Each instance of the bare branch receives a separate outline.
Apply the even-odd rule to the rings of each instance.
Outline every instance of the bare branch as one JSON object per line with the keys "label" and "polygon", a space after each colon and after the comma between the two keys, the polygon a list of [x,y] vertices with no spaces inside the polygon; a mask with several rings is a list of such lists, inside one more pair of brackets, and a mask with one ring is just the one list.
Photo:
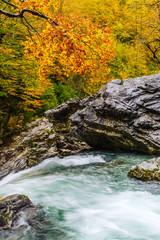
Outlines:
{"label": "bare branch", "polygon": [[1,8],[0,10],[0,14],[2,14],[8,17],[15,18],[21,18],[21,20],[24,16],[24,12],[25,14],[26,12],[31,14],[35,16],[37,16],[43,18],[47,20],[50,20],[52,24],[57,26],[58,24],[58,23],[54,21],[47,16],[41,13],[39,13],[33,10],[25,9],[21,10],[18,14],[11,13],[3,10]]}
{"label": "bare branch", "polygon": [[157,57],[156,53],[158,50],[158,48],[157,48],[154,50],[151,46],[149,42],[145,42],[147,43],[144,43],[147,48],[151,51],[153,58],[153,60],[157,62],[159,65],[160,61],[158,57]]}
{"label": "bare branch", "polygon": [[[29,27],[23,20],[22,18],[21,20],[23,25],[27,27],[27,30],[30,36],[30,37],[32,40],[33,42],[31,31],[30,33],[30,28]],[[25,18],[24,17],[24,19],[25,19]]]}
{"label": "bare branch", "polygon": [[29,27],[27,28],[31,28],[33,30],[40,36],[40,35],[37,31],[28,21],[24,16],[24,20],[25,19],[27,25],[25,25]]}
{"label": "bare branch", "polygon": [[2,10],[1,8],[0,10],[0,14],[2,14],[8,17],[13,17],[11,18],[18,17],[20,16],[16,16],[19,14],[15,14]]}

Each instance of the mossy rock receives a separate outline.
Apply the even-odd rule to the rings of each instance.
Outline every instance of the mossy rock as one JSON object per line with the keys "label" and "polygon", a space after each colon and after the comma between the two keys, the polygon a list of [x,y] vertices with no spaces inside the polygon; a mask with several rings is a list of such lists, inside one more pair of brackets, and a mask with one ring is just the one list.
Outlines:
{"label": "mossy rock", "polygon": [[128,172],[128,176],[132,178],[135,178],[144,181],[160,181],[160,156],[159,158],[155,158],[147,161],[145,161],[135,166]]}

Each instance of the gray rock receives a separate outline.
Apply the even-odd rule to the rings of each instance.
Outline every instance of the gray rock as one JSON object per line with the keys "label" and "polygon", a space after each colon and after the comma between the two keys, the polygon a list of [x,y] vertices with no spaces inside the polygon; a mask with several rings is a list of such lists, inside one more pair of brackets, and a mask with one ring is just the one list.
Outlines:
{"label": "gray rock", "polygon": [[21,217],[25,218],[25,221],[28,222],[36,218],[40,213],[40,209],[39,207],[34,205],[27,196],[15,194],[4,198],[0,200],[0,232],[4,230],[10,230],[18,228],[18,223]]}
{"label": "gray rock", "polygon": [[68,101],[67,102],[60,105],[56,108],[51,110],[49,110],[45,112],[45,116],[51,121],[49,122],[54,122],[54,123],[58,121],[59,122],[63,122],[67,120],[68,120],[69,116],[75,112],[78,108],[79,107],[79,103],[80,99],[79,98],[76,98],[72,99]]}
{"label": "gray rock", "polygon": [[127,79],[123,81],[117,79],[110,82],[105,86],[95,95],[80,101],[80,108],[74,114],[70,116],[72,134],[78,138],[84,141],[89,145],[95,148],[114,150],[121,150],[134,151],[152,154],[160,154],[160,72],[158,75],[146,76],[133,79]]}
{"label": "gray rock", "polygon": [[39,206],[34,205],[27,196],[23,195],[15,194],[4,198],[0,200],[0,239],[14,240],[18,239],[22,239],[27,238],[23,235],[26,234],[29,230],[29,235],[31,239],[36,233],[44,230],[44,229],[49,223],[50,222],[46,221],[46,216],[44,210]]}
{"label": "gray rock", "polygon": [[[48,111],[44,113],[49,120],[54,125],[55,133],[56,144],[58,155],[59,157],[63,157],[71,155],[77,154],[82,151],[90,149],[89,145],[85,142],[80,139],[77,139],[72,133],[71,135],[70,121],[69,119],[71,115],[72,115],[80,109],[82,104],[86,104],[85,99],[81,100],[81,102],[79,98],[75,98],[70,100],[54,109]],[[52,136],[52,134],[49,138],[49,140]]]}
{"label": "gray rock", "polygon": [[[6,146],[0,147],[0,179],[12,172],[17,172],[29,168],[38,164],[44,160],[44,159],[56,156],[62,157],[79,153],[80,151],[87,150],[90,148],[87,144],[80,140],[75,139],[74,137],[70,135],[69,119],[67,121],[67,116],[69,118],[70,114],[77,110],[76,106],[77,106],[79,100],[74,100],[74,99],[63,105],[57,108],[64,113],[64,112],[68,115],[64,117],[63,113],[61,118],[59,116],[57,120],[57,114],[60,115],[57,109],[54,110],[56,113],[54,121],[52,115],[52,123],[49,122],[47,118],[40,118],[33,122],[29,124],[23,132],[19,135],[14,137],[12,141]],[[68,110],[62,111],[63,107]]]}
{"label": "gray rock", "polygon": [[[6,146],[1,147],[0,150],[0,179],[12,172],[15,172],[29,168],[36,165],[42,161],[46,158],[50,157],[54,157],[57,153],[57,149],[55,147],[56,143],[53,137],[53,127],[51,123],[45,118],[40,118],[35,121],[29,124],[28,125],[24,131],[19,135],[14,137],[12,141]],[[52,151],[47,152],[51,147]],[[54,148],[55,151],[53,151]],[[52,136],[51,138],[49,137]]]}
{"label": "gray rock", "polygon": [[46,158],[58,155],[62,157],[67,155],[76,154],[81,151],[90,149],[90,147],[116,151],[123,150],[140,152],[160,155],[160,72],[158,75],[146,76],[122,81],[118,79],[111,81],[101,89],[96,94],[83,99],[72,99],[54,109],[45,112],[46,118],[38,119],[30,124],[25,131],[13,139],[9,146],[0,148],[0,178],[1,178],[14,171],[14,172],[31,167],[38,164]]}
{"label": "gray rock", "polygon": [[78,140],[78,139],[68,136],[58,136],[57,139],[57,147],[59,154],[60,157],[64,157],[66,156],[78,154],[80,152],[85,150],[89,150],[90,148],[85,142],[81,141]]}

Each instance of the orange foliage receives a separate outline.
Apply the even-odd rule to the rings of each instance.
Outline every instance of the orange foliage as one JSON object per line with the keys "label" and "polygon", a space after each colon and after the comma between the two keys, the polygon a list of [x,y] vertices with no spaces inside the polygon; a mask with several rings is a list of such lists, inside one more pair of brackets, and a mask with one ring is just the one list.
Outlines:
{"label": "orange foliage", "polygon": [[[40,36],[34,31],[32,39],[28,37],[27,41],[24,43],[25,47],[25,56],[28,58],[37,60],[39,67],[39,81],[48,85],[49,81],[48,76],[52,74],[57,76],[58,74],[60,80],[62,76],[69,76],[72,74],[77,74],[83,76],[87,73],[87,76],[92,76],[92,82],[95,78],[95,74],[101,65],[107,75],[109,72],[107,65],[113,55],[113,45],[109,37],[111,31],[107,26],[103,28],[94,25],[91,19],[84,17],[59,15],[59,6],[55,2],[43,0],[42,1],[33,0],[25,2],[20,2],[18,11],[25,8],[36,10],[34,11],[40,12],[48,16],[53,20],[57,22],[58,26],[53,25],[50,20],[41,22],[38,27],[38,29]],[[14,0],[15,4],[19,4],[19,0]]]}

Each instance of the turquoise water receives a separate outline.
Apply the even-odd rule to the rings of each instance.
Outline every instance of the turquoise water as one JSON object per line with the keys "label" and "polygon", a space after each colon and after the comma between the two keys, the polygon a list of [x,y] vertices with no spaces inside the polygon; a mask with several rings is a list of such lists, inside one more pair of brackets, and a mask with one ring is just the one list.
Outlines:
{"label": "turquoise water", "polygon": [[74,156],[67,157],[63,159],[56,158],[47,159],[39,165],[30,169],[17,173],[10,174],[0,182],[0,195],[4,196],[16,193],[25,194],[31,199],[33,203],[43,206],[48,224],[44,225],[43,229],[36,231],[29,228],[20,236],[15,239],[31,240],[124,240],[160,240],[160,183],[156,182],[150,182],[146,183],[133,179],[128,178],[127,174],[130,168],[136,164],[153,157],[153,156],[142,155],[127,153],[91,152]]}

